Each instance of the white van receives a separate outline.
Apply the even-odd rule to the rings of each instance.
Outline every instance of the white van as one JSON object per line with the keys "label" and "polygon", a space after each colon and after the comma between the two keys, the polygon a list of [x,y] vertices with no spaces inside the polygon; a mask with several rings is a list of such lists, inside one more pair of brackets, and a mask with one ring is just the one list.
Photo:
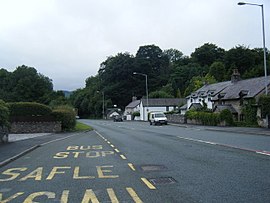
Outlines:
{"label": "white van", "polygon": [[160,125],[164,124],[167,125],[167,119],[164,113],[162,112],[150,112],[149,117],[149,119],[150,125],[155,124],[153,125],[162,124]]}

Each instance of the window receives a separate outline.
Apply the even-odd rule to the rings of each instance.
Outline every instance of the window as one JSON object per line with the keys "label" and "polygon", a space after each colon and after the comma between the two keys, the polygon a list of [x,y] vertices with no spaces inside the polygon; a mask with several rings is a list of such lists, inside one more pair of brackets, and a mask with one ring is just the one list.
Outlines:
{"label": "window", "polygon": [[168,113],[169,110],[169,106],[166,106],[166,110]]}

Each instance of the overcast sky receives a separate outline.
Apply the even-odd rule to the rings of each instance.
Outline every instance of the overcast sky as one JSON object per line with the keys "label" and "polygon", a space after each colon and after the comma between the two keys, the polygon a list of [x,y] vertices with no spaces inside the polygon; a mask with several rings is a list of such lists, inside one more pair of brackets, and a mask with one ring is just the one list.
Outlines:
{"label": "overcast sky", "polygon": [[[158,46],[163,50],[171,48],[178,49],[188,56],[197,48],[208,42],[228,50],[238,45],[245,45],[251,48],[262,47],[261,9],[257,6],[237,6],[238,0],[0,0],[0,67],[12,71],[21,64],[36,68],[38,72],[52,79],[55,90],[73,90],[85,87],[85,78],[96,75],[101,63],[109,56],[122,52],[128,52],[135,55],[140,46],[154,44]],[[248,2],[264,4],[266,41],[266,46],[270,49],[270,0],[253,0]]]}

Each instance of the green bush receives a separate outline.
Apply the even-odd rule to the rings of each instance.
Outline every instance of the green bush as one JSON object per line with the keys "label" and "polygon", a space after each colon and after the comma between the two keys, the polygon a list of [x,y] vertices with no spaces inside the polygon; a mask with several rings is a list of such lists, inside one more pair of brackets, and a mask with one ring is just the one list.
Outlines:
{"label": "green bush", "polygon": [[10,112],[10,115],[11,117],[16,116],[41,116],[48,115],[52,112],[51,108],[43,104],[32,102],[16,102],[14,103],[10,103],[8,104]]}
{"label": "green bush", "polygon": [[264,95],[260,97],[258,103],[261,107],[262,117],[265,118],[267,114],[268,115],[270,116],[270,96],[268,95]]}
{"label": "green bush", "polygon": [[225,121],[227,125],[232,126],[234,125],[233,116],[231,112],[227,109],[225,109],[221,111],[220,114],[220,119],[221,121]]}
{"label": "green bush", "polygon": [[218,124],[220,121],[220,117],[218,113],[213,113],[200,111],[190,110],[191,111],[187,111],[186,115],[187,119],[194,119],[199,121],[204,125],[214,125],[214,126]]}
{"label": "green bush", "polygon": [[256,126],[258,125],[257,120],[257,109],[255,101],[255,99],[251,99],[253,100],[249,100],[242,108],[242,112],[244,116],[244,122],[249,126]]}
{"label": "green bush", "polygon": [[6,104],[1,99],[0,102],[0,126],[4,126],[9,127],[9,110]]}
{"label": "green bush", "polygon": [[136,116],[140,116],[140,112],[133,112],[132,116],[133,114],[134,118]]}
{"label": "green bush", "polygon": [[76,124],[75,112],[71,109],[67,108],[59,108],[52,110],[52,115],[54,116],[57,121],[61,121],[62,126],[62,130],[65,131],[73,130],[75,128]]}

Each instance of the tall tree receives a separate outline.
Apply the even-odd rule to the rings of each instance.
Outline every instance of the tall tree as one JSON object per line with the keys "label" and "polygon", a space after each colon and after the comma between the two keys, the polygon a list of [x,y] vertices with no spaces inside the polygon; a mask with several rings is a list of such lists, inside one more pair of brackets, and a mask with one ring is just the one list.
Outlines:
{"label": "tall tree", "polygon": [[173,48],[165,50],[164,49],[164,54],[168,57],[170,62],[173,63],[174,63],[181,60],[184,57],[182,52],[176,49],[171,49]]}
{"label": "tall tree", "polygon": [[130,101],[132,97],[132,90],[136,84],[133,76],[134,68],[134,57],[128,53],[120,53],[115,56],[110,57],[102,63],[98,73],[99,73],[99,76],[101,84],[101,90],[105,93],[106,97],[111,99],[114,105],[116,105],[121,108],[124,108]]}
{"label": "tall tree", "polygon": [[237,68],[240,74],[243,75],[248,71],[252,69],[252,67],[254,67],[256,63],[256,56],[257,54],[247,47],[243,46],[237,46],[231,49],[226,52],[225,60],[225,64],[226,68],[228,71],[228,75],[227,79],[230,76],[233,68]]}
{"label": "tall tree", "polygon": [[210,66],[213,62],[218,61],[222,61],[224,60],[225,50],[219,47],[218,47],[214,44],[208,43],[206,43],[200,47],[195,49],[195,50],[191,55],[191,56],[194,61],[194,62],[198,63],[202,66]]}
{"label": "tall tree", "polygon": [[216,80],[220,82],[224,80],[225,79],[226,71],[224,63],[220,62],[214,62],[210,67],[209,74],[213,76]]}
{"label": "tall tree", "polygon": [[2,89],[0,97],[6,101],[10,101],[14,102],[19,101],[32,101],[39,102],[43,103],[46,99],[47,95],[53,92],[53,87],[52,80],[45,76],[37,72],[35,68],[23,65],[16,68],[16,70],[11,73],[6,72],[2,69],[0,74],[1,80]]}
{"label": "tall tree", "polygon": [[[149,86],[149,92],[154,91],[158,89],[167,84],[170,72],[169,65],[169,59],[158,46],[154,45],[148,45],[144,46],[141,46],[137,52],[136,54],[135,61],[135,71],[138,72],[149,75],[148,76]],[[144,89],[142,84],[144,84],[142,81],[146,79],[142,78],[140,80],[140,92]],[[139,82],[139,78],[137,76],[138,80]]]}

